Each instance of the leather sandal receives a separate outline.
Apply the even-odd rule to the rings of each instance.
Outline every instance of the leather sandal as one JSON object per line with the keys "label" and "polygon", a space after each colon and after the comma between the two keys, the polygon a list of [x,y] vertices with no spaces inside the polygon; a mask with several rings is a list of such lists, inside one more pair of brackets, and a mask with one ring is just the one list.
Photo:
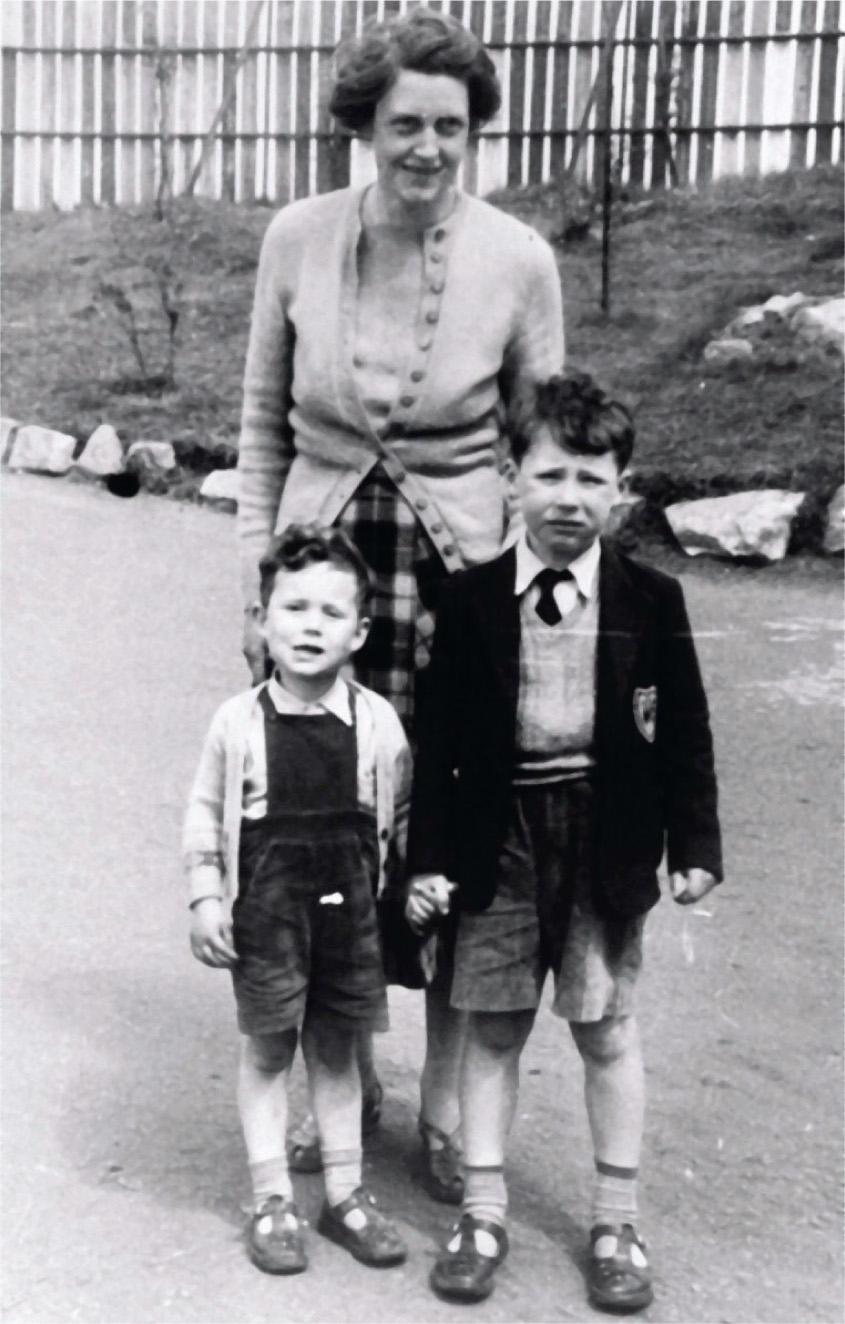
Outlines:
{"label": "leather sandal", "polygon": [[[436,1294],[451,1300],[474,1302],[485,1299],[493,1292],[495,1272],[508,1253],[509,1245],[506,1230],[502,1226],[485,1219],[479,1219],[469,1213],[464,1213],[450,1235],[450,1239],[438,1256],[430,1276],[430,1285]],[[477,1246],[476,1232],[489,1234],[495,1242],[496,1250],[494,1255],[482,1254]]]}
{"label": "leather sandal", "polygon": [[592,1228],[590,1236],[590,1256],[587,1275],[588,1299],[592,1305],[604,1310],[622,1313],[638,1311],[648,1306],[653,1300],[651,1275],[644,1242],[630,1223],[618,1224],[598,1224]]}
{"label": "leather sandal", "polygon": [[279,1195],[270,1196],[252,1215],[247,1230],[247,1245],[251,1259],[256,1266],[266,1273],[283,1275],[299,1273],[306,1269],[308,1262],[303,1232],[303,1222],[293,1201]]}
{"label": "leather sandal", "polygon": [[[307,1134],[315,1126],[313,1115],[309,1113],[299,1126],[287,1143],[287,1154],[289,1170],[297,1173],[314,1174],[322,1171],[322,1160],[319,1137],[315,1135],[312,1139],[297,1139],[297,1132]],[[363,1136],[370,1136],[379,1129],[384,1093],[381,1083],[377,1080],[363,1097],[361,1117]]]}
{"label": "leather sandal", "polygon": [[464,1184],[462,1172],[462,1154],[449,1136],[439,1128],[420,1118],[418,1125],[422,1146],[421,1181],[428,1194],[436,1201],[459,1206],[463,1200]]}
{"label": "leather sandal", "polygon": [[[324,1203],[317,1225],[318,1232],[349,1251],[360,1262],[371,1267],[389,1267],[403,1263],[407,1256],[407,1248],[394,1224],[377,1209],[374,1196],[361,1185],[345,1200],[336,1206]],[[360,1227],[350,1227],[344,1219],[353,1211],[360,1211],[365,1217]]]}

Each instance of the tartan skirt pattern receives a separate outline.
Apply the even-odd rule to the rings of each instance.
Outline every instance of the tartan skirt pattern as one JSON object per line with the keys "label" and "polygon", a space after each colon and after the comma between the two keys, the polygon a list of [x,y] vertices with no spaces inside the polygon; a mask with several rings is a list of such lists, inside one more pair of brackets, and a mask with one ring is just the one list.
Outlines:
{"label": "tartan skirt pattern", "polygon": [[369,473],[336,522],[356,546],[369,567],[374,587],[370,602],[371,630],[365,643],[353,659],[355,679],[392,702],[408,734],[412,738],[416,675],[429,664],[434,628],[434,617],[440,588],[448,573],[434,546],[414,512],[379,463]]}

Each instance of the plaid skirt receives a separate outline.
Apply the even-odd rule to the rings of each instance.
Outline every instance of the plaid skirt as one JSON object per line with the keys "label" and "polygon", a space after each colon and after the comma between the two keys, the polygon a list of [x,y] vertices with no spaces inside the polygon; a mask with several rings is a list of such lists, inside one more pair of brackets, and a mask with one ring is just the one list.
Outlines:
{"label": "plaid skirt", "polygon": [[355,545],[370,568],[373,584],[370,611],[372,625],[366,642],[353,659],[355,678],[393,703],[408,735],[412,739],[417,676],[429,662],[434,629],[434,617],[441,587],[448,573],[429,537],[410,506],[379,464],[375,465],[336,521]]}

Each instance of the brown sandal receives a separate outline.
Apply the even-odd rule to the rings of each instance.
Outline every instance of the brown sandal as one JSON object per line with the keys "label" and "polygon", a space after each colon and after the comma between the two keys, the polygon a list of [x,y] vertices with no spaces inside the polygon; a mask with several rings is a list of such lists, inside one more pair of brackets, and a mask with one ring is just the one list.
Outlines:
{"label": "brown sandal", "polygon": [[[591,1304],[601,1309],[623,1313],[638,1311],[648,1306],[653,1300],[650,1269],[646,1255],[645,1243],[630,1223],[618,1224],[598,1224],[592,1228],[590,1236],[590,1257],[587,1276],[588,1297]],[[599,1244],[605,1237],[616,1242],[609,1254],[598,1255]]]}

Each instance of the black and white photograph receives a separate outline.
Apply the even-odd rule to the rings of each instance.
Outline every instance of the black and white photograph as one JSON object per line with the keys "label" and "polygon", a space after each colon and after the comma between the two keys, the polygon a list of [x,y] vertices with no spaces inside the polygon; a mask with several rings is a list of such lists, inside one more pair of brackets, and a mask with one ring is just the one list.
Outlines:
{"label": "black and white photograph", "polygon": [[11,1324],[579,1324],[624,1317],[659,1324],[840,1324],[845,1316],[845,794],[843,553],[845,549],[845,0],[3,0],[0,11],[0,456],[2,787],[0,1319]]}

